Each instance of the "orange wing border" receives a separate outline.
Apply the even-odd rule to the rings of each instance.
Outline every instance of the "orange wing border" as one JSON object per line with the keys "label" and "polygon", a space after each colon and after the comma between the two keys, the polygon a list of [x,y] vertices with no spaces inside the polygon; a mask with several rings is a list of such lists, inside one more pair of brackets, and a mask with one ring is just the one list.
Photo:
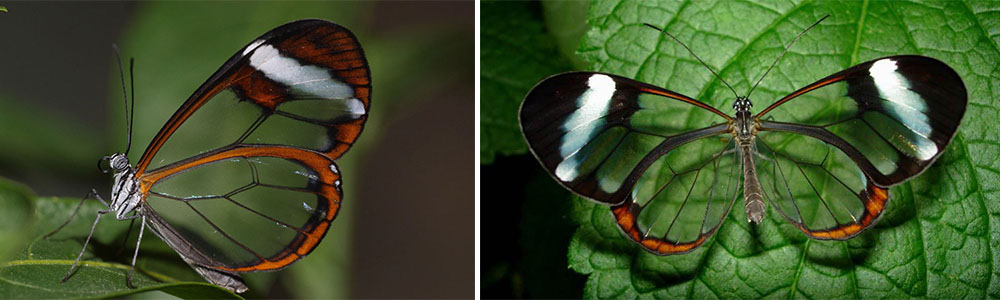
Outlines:
{"label": "orange wing border", "polygon": [[[700,234],[696,240],[684,243],[679,243],[665,239],[650,237],[644,237],[638,228],[637,219],[638,213],[638,206],[630,202],[625,204],[611,207],[611,211],[622,233],[627,236],[634,242],[638,244],[645,250],[657,255],[672,255],[688,253],[695,250],[701,245],[721,227],[722,221],[708,232]],[[733,203],[732,201],[725,215],[728,215]]]}
{"label": "orange wing border", "polygon": [[869,182],[866,188],[859,196],[863,203],[865,208],[864,213],[856,223],[851,223],[826,229],[816,230],[812,230],[808,228],[802,223],[796,222],[786,216],[789,221],[804,233],[812,238],[822,240],[844,240],[852,238],[856,236],[872,226],[881,216],[888,202],[889,197],[888,193],[888,189],[877,186]]}
{"label": "orange wing border", "polygon": [[317,173],[318,179],[313,193],[320,197],[319,206],[313,216],[323,216],[319,218],[313,218],[301,229],[304,234],[300,234],[282,251],[269,257],[261,257],[258,263],[245,266],[222,266],[216,261],[204,266],[220,270],[234,272],[268,271],[282,269],[313,251],[323,238],[339,211],[342,196],[341,177],[334,161],[322,153],[286,146],[262,145],[240,145],[225,148],[187,159],[139,176],[139,191],[142,195],[143,206],[148,207],[146,199],[155,183],[199,166],[231,158],[275,157],[297,162]]}

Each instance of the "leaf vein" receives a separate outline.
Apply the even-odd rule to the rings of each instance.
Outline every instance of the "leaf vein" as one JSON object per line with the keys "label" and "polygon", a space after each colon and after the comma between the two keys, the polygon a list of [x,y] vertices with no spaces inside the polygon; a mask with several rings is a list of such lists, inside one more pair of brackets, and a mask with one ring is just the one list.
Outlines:
{"label": "leaf vein", "polygon": [[788,299],[793,299],[796,293],[797,285],[800,279],[805,266],[804,262],[810,245],[813,239],[807,239],[804,244],[802,250],[801,254],[800,259],[796,268],[797,270],[788,294]]}

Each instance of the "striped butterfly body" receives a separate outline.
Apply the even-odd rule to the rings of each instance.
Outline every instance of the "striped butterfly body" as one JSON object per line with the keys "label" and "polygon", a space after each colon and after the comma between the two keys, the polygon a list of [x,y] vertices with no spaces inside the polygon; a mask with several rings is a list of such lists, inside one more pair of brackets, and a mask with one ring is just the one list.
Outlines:
{"label": "striped butterfly body", "polygon": [[[113,212],[118,220],[140,219],[140,240],[146,225],[207,281],[235,292],[245,292],[247,287],[238,273],[282,269],[313,251],[328,231],[341,205],[341,175],[335,161],[351,147],[362,130],[370,108],[370,71],[360,44],[348,29],[324,20],[302,20],[280,26],[257,38],[230,58],[172,116],[153,139],[135,166],[131,166],[126,153],[117,153],[104,157],[114,175],[111,199],[107,209],[99,212],[95,227],[102,214]],[[127,283],[132,287],[130,270]]]}
{"label": "striped butterfly body", "polygon": [[755,113],[749,96],[736,96],[732,116],[697,100],[666,89],[616,75],[593,72],[575,72],[556,75],[541,81],[528,93],[520,109],[520,126],[531,151],[557,182],[577,194],[608,206],[623,233],[646,250],[661,255],[686,253],[697,248],[718,229],[736,201],[742,196],[748,222],[760,224],[769,206],[812,239],[848,239],[871,227],[880,217],[889,199],[888,188],[918,175],[937,159],[955,134],[965,111],[967,92],[959,75],[944,63],[929,57],[905,55],[879,58],[842,70],[796,91]]}

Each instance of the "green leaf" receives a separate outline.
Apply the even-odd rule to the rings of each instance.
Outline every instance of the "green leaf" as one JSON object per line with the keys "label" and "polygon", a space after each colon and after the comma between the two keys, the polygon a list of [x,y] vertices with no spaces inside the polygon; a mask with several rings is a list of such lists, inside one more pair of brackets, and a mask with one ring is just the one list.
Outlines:
{"label": "green leaf", "polygon": [[876,227],[849,241],[822,241],[809,239],[779,218],[773,217],[752,229],[736,208],[716,235],[690,254],[660,257],[649,254],[622,236],[608,213],[608,207],[575,198],[574,218],[580,225],[571,243],[568,260],[572,269],[589,276],[583,295],[590,298],[877,298],[893,297],[970,298],[1000,297],[1000,202],[995,201],[1000,195],[1000,139],[994,119],[1000,114],[998,82],[1000,78],[1000,17],[997,2],[845,2],[695,1],[687,2],[599,1],[592,3],[587,20],[591,28],[578,51],[593,70],[617,74],[662,86],[724,109],[733,103],[733,94],[679,45],[641,25],[646,22],[665,28],[685,43],[742,94],[802,29],[828,13],[832,16],[800,40],[752,94],[759,108],[821,77],[861,62],[888,55],[916,54],[934,57],[953,67],[962,77],[969,92],[969,107],[955,140],[937,163],[917,178],[892,188],[886,213]]}
{"label": "green leaf", "polygon": [[589,28],[585,21],[586,14],[590,4],[584,1],[574,1],[544,0],[542,3],[542,10],[545,28],[547,33],[555,42],[558,47],[560,55],[572,62],[573,67],[581,68],[587,65],[579,56],[574,55],[581,40]]}
{"label": "green leaf", "polygon": [[29,233],[35,224],[33,194],[28,188],[16,183],[0,178],[0,211],[0,262],[4,262],[8,258],[20,251],[24,243],[31,237]]}
{"label": "green leaf", "polygon": [[0,298],[68,298],[72,297],[113,298],[153,291],[161,291],[178,297],[191,298],[241,298],[235,294],[216,286],[206,283],[184,263],[176,253],[147,230],[142,243],[133,280],[138,289],[127,288],[125,280],[130,267],[137,231],[132,231],[133,238],[123,242],[130,222],[115,220],[112,214],[104,215],[75,271],[65,283],[60,283],[81,249],[98,210],[106,208],[91,198],[80,209],[79,214],[61,231],[47,239],[41,237],[53,230],[70,217],[80,200],[69,198],[38,198],[35,204],[37,208],[35,216],[40,222],[34,229],[25,231],[32,234],[33,240],[21,249],[21,254],[0,266]]}
{"label": "green leaf", "polygon": [[572,69],[569,61],[557,52],[556,44],[546,32],[540,19],[541,9],[536,2],[482,2],[481,7],[481,89],[480,102],[481,108],[480,123],[480,159],[483,164],[491,163],[496,155],[501,154],[505,155],[526,153],[527,149],[517,123],[517,111],[524,96],[533,85],[545,77]]}

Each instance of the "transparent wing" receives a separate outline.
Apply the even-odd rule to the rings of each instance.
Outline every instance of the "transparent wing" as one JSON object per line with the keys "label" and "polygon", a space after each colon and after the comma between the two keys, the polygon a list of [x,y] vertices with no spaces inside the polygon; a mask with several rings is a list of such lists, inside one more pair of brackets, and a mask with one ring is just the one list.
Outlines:
{"label": "transparent wing", "polygon": [[344,153],[354,142],[362,129],[370,108],[370,72],[360,44],[348,29],[323,20],[303,20],[281,26],[266,33],[236,53],[198,89],[174,114],[150,143],[137,164],[139,177],[148,170],[155,170],[196,155],[229,146],[259,144],[292,146],[317,151],[335,159]]}
{"label": "transparent wing", "polygon": [[557,75],[542,81],[528,94],[521,108],[520,117],[522,129],[531,150],[550,174],[565,187],[590,199],[614,205],[611,209],[624,233],[647,250],[661,255],[687,252],[702,244],[717,228],[728,212],[741,182],[732,142],[725,138],[731,118],[704,103],[670,91],[623,77],[602,73],[576,72]]}
{"label": "transparent wing", "polygon": [[828,76],[779,100],[754,117],[759,122],[757,148],[762,159],[758,166],[767,199],[790,221],[811,237],[823,239],[844,239],[852,237],[872,225],[881,214],[888,200],[888,187],[900,183],[921,173],[940,155],[955,134],[965,110],[967,93],[961,79],[950,67],[935,59],[919,56],[892,56],[869,61]]}
{"label": "transparent wing", "polygon": [[683,143],[703,137],[723,133],[731,118],[704,104],[688,97],[644,83],[614,75],[589,72],[577,72],[557,75],[543,80],[526,96],[520,111],[520,125],[530,149],[543,166],[558,182],[571,191],[596,201],[608,204],[621,204],[629,198],[633,187],[653,161]]}
{"label": "transparent wing", "polygon": [[161,236],[169,236],[175,250],[199,265],[224,271],[238,272],[280,269],[312,251],[325,234],[338,211],[341,197],[339,172],[333,161],[347,151],[360,133],[368,114],[371,88],[369,69],[360,45],[352,33],[341,26],[322,20],[302,20],[283,25],[266,33],[236,53],[194,93],[160,130],[137,164],[137,174],[144,203],[142,208],[145,215],[164,220],[151,223]]}
{"label": "transparent wing", "polygon": [[873,224],[880,216],[888,200],[888,189],[875,185],[850,156],[833,145],[809,136],[785,132],[761,132],[756,140],[758,174],[765,199],[789,221],[811,237],[822,239],[845,239],[855,236]]}
{"label": "transparent wing", "polygon": [[633,240],[652,253],[661,255],[687,253],[699,246],[718,229],[739,196],[742,185],[742,167],[732,139],[717,136],[695,140],[680,146],[655,160],[642,175],[638,182],[630,191],[630,197],[626,202],[611,209],[622,231]]}
{"label": "transparent wing", "polygon": [[241,146],[208,153],[184,161],[174,167],[145,174],[139,189],[146,195],[144,213],[151,214],[165,221],[153,227],[159,232],[167,231],[184,239],[174,243],[187,243],[175,250],[203,266],[228,271],[239,272],[280,269],[312,251],[326,233],[339,208],[341,196],[341,180],[335,163],[324,155],[311,151],[288,147],[262,146]]}

